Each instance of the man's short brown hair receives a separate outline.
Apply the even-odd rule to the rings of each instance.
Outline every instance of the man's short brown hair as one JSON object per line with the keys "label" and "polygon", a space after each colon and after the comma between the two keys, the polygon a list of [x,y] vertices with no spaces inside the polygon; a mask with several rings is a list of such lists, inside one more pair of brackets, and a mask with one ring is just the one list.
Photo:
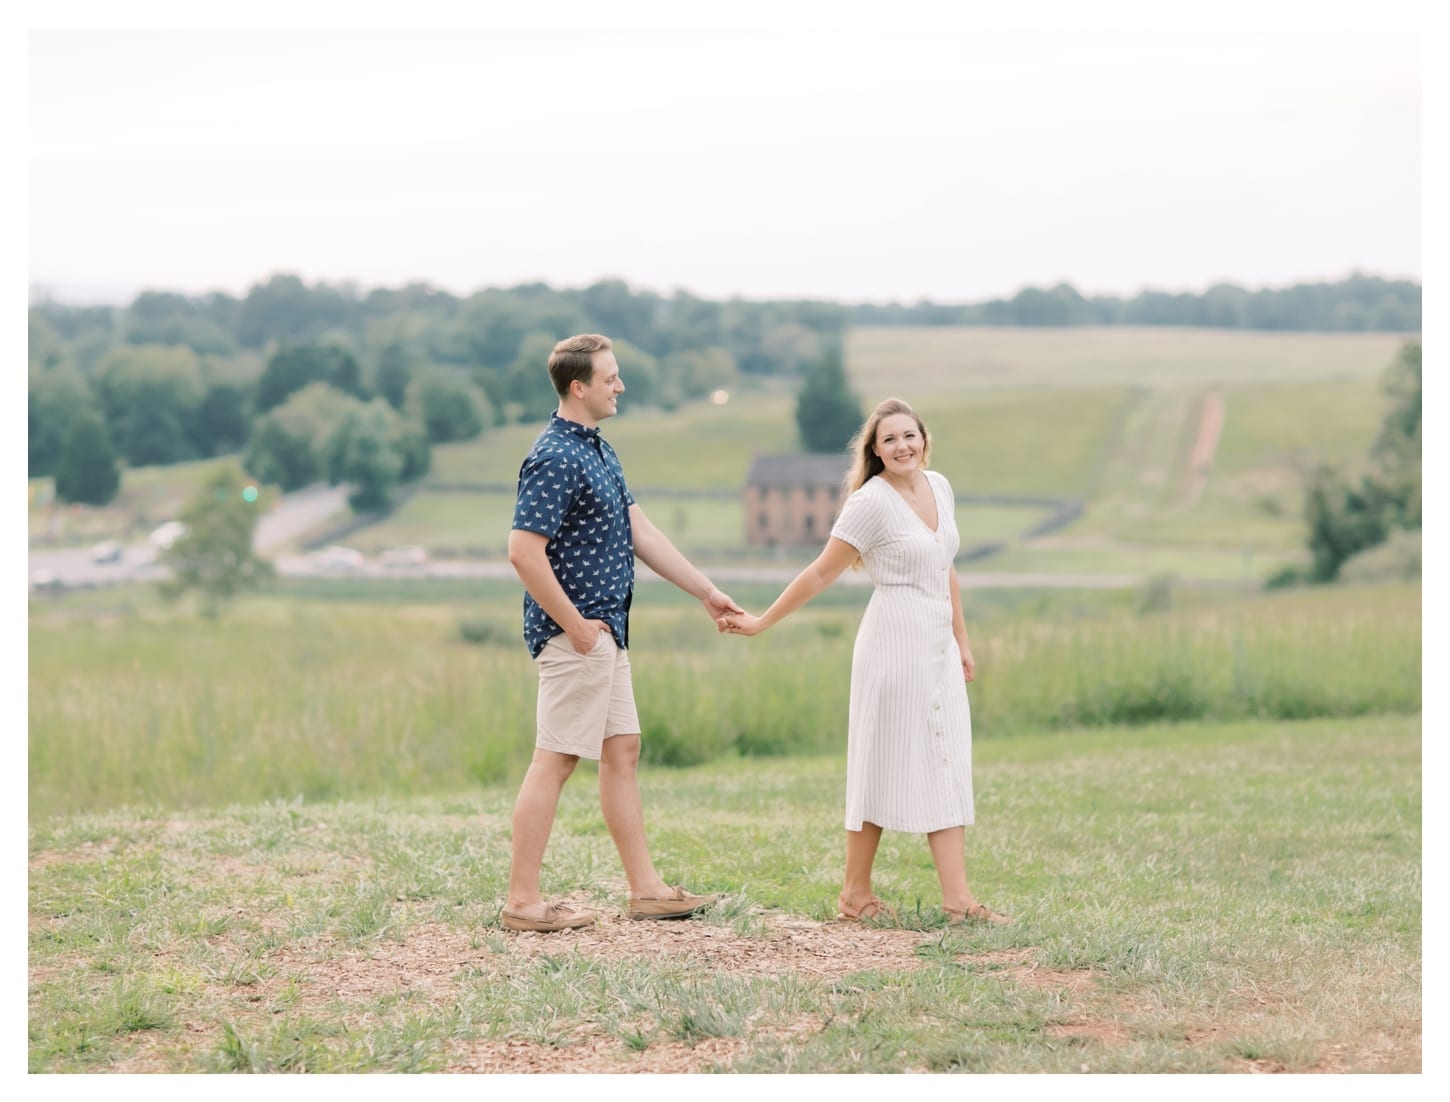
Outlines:
{"label": "man's short brown hair", "polygon": [[571,383],[576,380],[588,384],[592,378],[594,353],[612,349],[612,343],[609,338],[599,334],[580,334],[561,340],[555,345],[548,361],[548,371],[557,393],[561,398],[568,394]]}

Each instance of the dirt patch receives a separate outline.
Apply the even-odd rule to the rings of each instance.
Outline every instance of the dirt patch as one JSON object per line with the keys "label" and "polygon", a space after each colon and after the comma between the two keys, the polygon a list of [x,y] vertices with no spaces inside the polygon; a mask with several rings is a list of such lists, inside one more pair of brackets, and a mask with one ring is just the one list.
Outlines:
{"label": "dirt patch", "polygon": [[[402,997],[417,1011],[429,1006],[442,1012],[456,1005],[464,988],[491,978],[506,979],[537,958],[577,955],[599,961],[675,961],[712,972],[758,976],[796,975],[831,981],[870,971],[908,972],[929,964],[917,949],[940,938],[937,933],[771,915],[750,935],[704,921],[640,922],[606,912],[594,927],[554,934],[521,933],[421,922],[408,928],[405,940],[356,946],[328,936],[281,946],[252,963],[262,965],[251,982],[216,991],[217,1021],[184,1023],[193,1053],[221,1042],[220,1021],[257,1028],[280,1014],[336,1016],[340,1005],[375,1006],[379,1000]],[[467,1042],[451,1052],[447,1071],[467,1073],[695,1073],[728,1069],[752,1044],[748,1037],[700,1038],[690,1042],[654,1037],[638,1052],[616,1035],[583,1022],[558,1043],[515,1037]],[[1030,948],[981,954],[961,953],[957,959],[1025,985],[1049,986],[1057,976],[1078,984],[1082,976],[1031,967]],[[123,1072],[162,1072],[178,1056],[175,1041],[152,1035],[136,1036],[134,1050],[108,1070]],[[774,1024],[772,1039],[817,1033],[823,1024],[813,1019]]]}
{"label": "dirt patch", "polygon": [[641,1073],[656,1074],[689,1074],[729,1067],[734,1058],[747,1049],[749,1042],[739,1038],[706,1038],[692,1045],[679,1042],[654,1043],[638,1053],[625,1050],[617,1038],[598,1037],[562,1046],[554,1046],[516,1039],[475,1044],[443,1070],[456,1073],[551,1074]]}
{"label": "dirt patch", "polygon": [[875,970],[910,971],[925,963],[914,954],[925,938],[921,932],[836,922],[816,922],[800,918],[772,917],[759,937],[742,937],[730,928],[696,921],[676,922],[632,921],[622,916],[604,915],[597,926],[558,934],[508,934],[513,948],[524,955],[555,954],[563,950],[602,960],[669,959],[707,964],[715,968],[754,975],[802,974],[817,978],[838,979],[856,973]]}
{"label": "dirt patch", "polygon": [[911,971],[926,963],[915,953],[926,937],[922,932],[780,917],[769,918],[759,936],[742,936],[730,928],[699,921],[641,922],[606,913],[596,926],[550,934],[468,930],[439,923],[421,923],[411,926],[404,941],[383,943],[358,954],[330,937],[289,945],[269,953],[265,959],[278,973],[254,994],[266,999],[268,986],[295,983],[300,1009],[341,1000],[367,999],[405,992],[443,1006],[455,1000],[459,973],[505,975],[519,958],[577,955],[600,961],[675,961],[716,971],[761,976],[795,974],[830,980],[872,970]]}
{"label": "dirt patch", "polygon": [[1120,1023],[1113,1021],[1094,1020],[1090,1021],[1050,1024],[1044,1028],[1044,1034],[1049,1038],[1110,1045],[1124,1044],[1131,1040],[1131,1032]]}

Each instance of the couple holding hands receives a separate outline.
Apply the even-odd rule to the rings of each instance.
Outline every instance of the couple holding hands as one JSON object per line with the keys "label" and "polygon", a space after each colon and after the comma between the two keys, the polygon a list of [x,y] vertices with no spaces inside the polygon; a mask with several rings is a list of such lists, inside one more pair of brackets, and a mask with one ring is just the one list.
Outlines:
{"label": "couple holding hands", "polygon": [[629,915],[636,919],[679,919],[706,909],[717,900],[664,882],[647,848],[637,773],[641,735],[630,679],[628,624],[636,557],[661,577],[699,599],[722,633],[749,636],[765,631],[826,589],[849,568],[866,568],[875,588],[859,627],[853,651],[848,730],[845,875],[837,906],[842,920],[885,918],[893,912],[871,889],[872,866],[883,829],[926,834],[942,890],[942,908],[953,922],[1011,922],[976,899],[967,884],[964,828],[974,822],[970,711],[964,685],[976,675],[953,561],[959,546],[952,488],[943,476],[926,468],[931,443],[923,422],[905,402],[889,398],[875,409],[852,442],[847,494],[824,549],[759,617],[747,613],[715,586],[653,525],[627,489],[619,459],[598,431],[625,389],[609,338],[587,333],[557,343],[547,365],[560,404],[521,466],[508,559],[524,584],[524,632],[539,678],[536,749],[514,805],[510,882],[501,920],[507,929],[548,932],[589,925],[598,914],[543,898],[538,880],[562,787],[581,757],[598,761],[601,809],[629,880]]}

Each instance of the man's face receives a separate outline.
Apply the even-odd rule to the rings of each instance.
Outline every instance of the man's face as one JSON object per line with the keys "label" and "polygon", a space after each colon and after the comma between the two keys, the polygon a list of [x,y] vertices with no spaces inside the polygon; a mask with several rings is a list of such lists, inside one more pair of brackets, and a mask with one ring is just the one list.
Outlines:
{"label": "man's face", "polygon": [[592,354],[592,373],[590,381],[583,385],[582,403],[595,424],[617,413],[617,397],[626,389],[621,380],[616,359],[612,351],[602,350]]}

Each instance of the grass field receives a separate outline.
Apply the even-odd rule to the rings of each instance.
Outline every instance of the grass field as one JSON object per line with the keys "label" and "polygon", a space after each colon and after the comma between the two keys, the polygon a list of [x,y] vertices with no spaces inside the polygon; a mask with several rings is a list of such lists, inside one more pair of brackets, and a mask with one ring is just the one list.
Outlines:
{"label": "grass field", "polygon": [[841,756],[721,762],[686,770],[647,769],[642,780],[652,847],[665,875],[726,898],[702,919],[649,926],[620,919],[624,888],[587,771],[567,785],[546,864],[545,890],[605,909],[600,926],[564,935],[508,934],[497,922],[506,882],[511,786],[468,786],[417,798],[222,800],[184,812],[142,801],[112,811],[35,819],[29,834],[29,1069],[33,1072],[385,1072],[1092,1073],[1419,1072],[1421,1068],[1421,766],[1417,717],[1161,726],[988,739],[975,749],[978,824],[968,831],[968,867],[977,895],[1016,918],[1013,927],[946,929],[923,839],[888,833],[878,856],[875,889],[898,909],[898,922],[861,928],[830,922],[841,869]]}
{"label": "grass field", "polygon": [[847,335],[846,362],[850,378],[870,402],[907,388],[919,394],[1011,387],[1072,388],[1111,386],[1188,387],[1258,384],[1268,380],[1289,384],[1376,379],[1396,355],[1403,337],[1381,333],[1290,333],[1162,327],[1094,327],[1051,329],[980,327],[870,327],[854,329]]}

